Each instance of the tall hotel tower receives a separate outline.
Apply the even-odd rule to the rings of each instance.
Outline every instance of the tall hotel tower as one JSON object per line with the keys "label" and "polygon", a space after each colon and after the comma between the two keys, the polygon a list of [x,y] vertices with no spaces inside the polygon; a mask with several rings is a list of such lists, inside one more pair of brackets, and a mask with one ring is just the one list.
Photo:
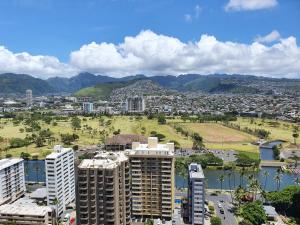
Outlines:
{"label": "tall hotel tower", "polygon": [[148,137],[148,144],[142,144],[138,142],[132,142],[132,150],[128,150],[127,153],[129,157],[131,168],[131,173],[132,179],[131,183],[132,187],[132,218],[157,218],[169,220],[171,219],[174,205],[174,154],[174,143],[160,144],[159,145],[157,137]]}
{"label": "tall hotel tower", "polygon": [[204,173],[203,173],[201,165],[193,163],[189,165],[188,190],[188,206],[189,222],[193,225],[204,225],[204,214],[205,212],[204,207],[205,197],[205,192]]}
{"label": "tall hotel tower", "polygon": [[75,199],[75,185],[74,162],[74,153],[73,149],[69,148],[64,148],[60,145],[54,146],[54,152],[47,156],[45,161],[47,193],[47,204],[50,206],[54,206],[57,210],[57,215],[61,215],[64,210],[66,210],[66,206],[73,202]]}
{"label": "tall hotel tower", "polygon": [[99,152],[94,159],[86,159],[81,162],[77,169],[76,193],[77,223],[79,225],[101,224],[106,225],[130,225],[130,202],[131,198],[130,194],[130,186],[129,161],[127,156],[122,152],[117,153],[115,152]]}

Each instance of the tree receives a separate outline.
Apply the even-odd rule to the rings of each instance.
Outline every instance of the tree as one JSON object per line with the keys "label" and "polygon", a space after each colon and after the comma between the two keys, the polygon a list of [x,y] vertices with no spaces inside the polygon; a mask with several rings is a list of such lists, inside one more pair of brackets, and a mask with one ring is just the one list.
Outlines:
{"label": "tree", "polygon": [[73,117],[71,120],[71,125],[74,130],[80,129],[81,127],[81,120],[77,117]]}
{"label": "tree", "polygon": [[222,225],[221,219],[218,217],[214,216],[212,217],[211,218],[211,222],[210,220],[211,224],[212,225]]}
{"label": "tree", "polygon": [[61,134],[61,140],[64,144],[69,145],[73,144],[71,143],[73,142],[78,139],[79,139],[79,136],[76,134]]}
{"label": "tree", "polygon": [[192,136],[193,142],[193,149],[199,149],[204,147],[203,140],[203,139],[198,133],[194,133]]}
{"label": "tree", "polygon": [[264,171],[263,175],[265,176],[264,187],[264,191],[266,191],[267,181],[268,176],[270,175],[268,171],[266,171],[268,170]]}
{"label": "tree", "polygon": [[26,139],[18,138],[12,138],[12,140],[11,138],[9,142],[10,144],[10,148],[16,148],[23,147],[27,145],[27,141]]}
{"label": "tree", "polygon": [[42,137],[40,136],[36,138],[35,141],[36,147],[40,147],[44,146],[45,139]]}
{"label": "tree", "polygon": [[267,193],[267,200],[270,201],[273,206],[275,206],[276,210],[284,214],[286,214],[292,216],[299,217],[300,213],[300,203],[299,205],[300,199],[300,186],[289,186],[280,191],[271,192]]}
{"label": "tree", "polygon": [[296,139],[299,138],[299,133],[293,133],[292,135],[294,139],[294,143],[296,146]]}
{"label": "tree", "polygon": [[218,178],[219,183],[220,182],[221,191],[222,193],[224,179],[224,175],[222,173]]}
{"label": "tree", "polygon": [[231,199],[232,204],[233,202],[232,190],[231,185],[231,180],[232,172],[231,171],[227,174],[228,178],[228,182]]}
{"label": "tree", "polygon": [[276,182],[277,190],[278,191],[279,191],[281,182],[281,177],[280,173],[277,173],[274,178],[275,182]]}
{"label": "tree", "polygon": [[267,217],[265,213],[264,209],[261,202],[259,201],[255,201],[253,202],[247,203],[241,206],[240,210],[240,214],[244,219],[249,221],[250,222],[254,225],[259,225],[263,224],[267,221]]}
{"label": "tree", "polygon": [[240,206],[243,200],[246,193],[245,189],[241,186],[240,186],[235,190],[234,195],[234,197],[237,202],[238,202],[238,206]]}
{"label": "tree", "polygon": [[159,114],[158,117],[158,123],[162,125],[162,124],[166,124],[166,122],[165,115],[163,114]]}

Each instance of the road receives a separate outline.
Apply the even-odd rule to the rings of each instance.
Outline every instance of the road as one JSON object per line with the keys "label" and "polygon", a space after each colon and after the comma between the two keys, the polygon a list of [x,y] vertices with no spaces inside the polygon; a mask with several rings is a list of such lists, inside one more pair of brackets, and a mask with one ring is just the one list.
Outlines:
{"label": "road", "polygon": [[[230,205],[228,204],[231,204],[231,198],[229,194],[218,194],[218,196],[213,196],[208,193],[206,197],[206,199],[213,202],[215,206],[215,208],[217,215],[221,218],[222,222],[223,225],[238,225],[238,224],[234,216],[234,213],[230,212],[229,211]],[[222,203],[220,203],[224,209],[224,214],[221,214],[219,209],[218,204],[220,201],[221,200],[225,201]]]}

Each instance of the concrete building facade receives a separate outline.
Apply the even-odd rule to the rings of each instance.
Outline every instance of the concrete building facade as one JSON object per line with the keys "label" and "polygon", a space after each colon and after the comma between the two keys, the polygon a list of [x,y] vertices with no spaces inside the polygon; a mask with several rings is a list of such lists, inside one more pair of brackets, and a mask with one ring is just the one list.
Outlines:
{"label": "concrete building facade", "polygon": [[27,91],[26,89],[26,106],[28,107],[32,106],[33,101],[32,98],[32,90],[28,89]]}
{"label": "concrete building facade", "polygon": [[1,160],[0,161],[0,205],[12,202],[16,200],[25,194],[26,189],[25,185],[25,181],[24,164],[23,159],[3,159]]}
{"label": "concrete building facade", "polygon": [[145,110],[145,102],[143,97],[135,96],[136,97],[131,97],[126,99],[126,112],[129,113],[143,113]]}
{"label": "concrete building facade", "polygon": [[92,159],[86,159],[81,162],[77,169],[76,194],[77,224],[80,225],[101,224],[106,225],[130,225],[130,203],[131,199],[130,186],[129,161],[127,156],[121,152],[118,153],[114,152],[101,152]]}
{"label": "concrete building facade", "polygon": [[205,210],[204,206],[205,202],[205,185],[204,174],[201,166],[202,165],[193,163],[189,165],[189,169],[188,184],[188,208],[189,222],[193,225],[204,225],[204,216]]}
{"label": "concrete building facade", "polygon": [[131,168],[132,204],[132,217],[136,219],[157,218],[171,220],[174,206],[174,176],[175,178],[174,169],[174,143],[158,144],[158,139],[155,137],[148,137],[148,144],[142,144],[138,142],[132,142],[132,150],[128,150],[127,152],[130,162]]}
{"label": "concrete building facade", "polygon": [[57,215],[61,215],[64,210],[66,210],[66,206],[75,201],[75,182],[74,159],[74,153],[73,149],[69,148],[64,148],[60,145],[54,146],[54,152],[47,156],[45,162],[46,177],[47,195],[47,202],[48,206],[54,206],[57,210]]}
{"label": "concrete building facade", "polygon": [[92,113],[94,109],[93,103],[89,102],[83,102],[82,104],[82,108],[85,113]]}
{"label": "concrete building facade", "polygon": [[18,201],[13,203],[0,206],[0,225],[2,225],[10,223],[14,223],[22,225],[54,225],[55,223],[55,215],[54,211],[51,207],[47,206],[40,206],[36,204],[31,202],[22,201]]}

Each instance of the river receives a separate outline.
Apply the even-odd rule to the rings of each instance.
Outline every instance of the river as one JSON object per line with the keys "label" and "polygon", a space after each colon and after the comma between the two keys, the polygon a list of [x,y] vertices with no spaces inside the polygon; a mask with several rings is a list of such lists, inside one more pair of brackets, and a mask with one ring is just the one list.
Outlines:
{"label": "river", "polygon": [[[218,179],[221,174],[225,174],[224,175],[223,189],[229,189],[229,181],[228,172],[220,170],[204,169],[204,173],[206,181],[206,187],[213,189],[220,189],[221,185]],[[277,168],[273,167],[264,167],[257,173],[259,174],[255,175],[260,182],[263,188],[265,186],[265,182],[266,178],[264,174],[266,170],[270,174],[267,176],[266,189],[268,191],[275,191],[277,188],[274,178],[277,172]],[[242,183],[242,187],[248,185],[248,176],[254,173],[249,172],[244,175],[242,180],[239,173],[233,170],[230,180],[231,189],[233,189]],[[281,173],[281,179],[280,190],[289,185],[295,185],[294,181],[297,175],[286,173]],[[177,188],[187,188],[187,181],[188,180],[177,174],[176,176],[175,183]]]}
{"label": "river", "polygon": [[266,145],[262,145],[260,148],[260,156],[261,160],[274,160],[273,149],[272,149],[274,146],[282,144],[283,142],[279,140],[275,140],[277,141],[268,142]]}
{"label": "river", "polygon": [[[46,182],[45,171],[45,162],[42,160],[29,160],[24,162],[25,172],[25,178],[26,182]],[[220,183],[218,180],[219,175],[224,173],[223,189],[229,189],[229,180],[228,175],[227,177],[228,172],[220,170],[205,169],[204,172],[206,179],[206,187],[214,189],[220,189]],[[258,179],[264,187],[265,180],[264,171],[269,171],[269,176],[267,177],[267,181],[266,190],[271,191],[276,190],[276,182],[274,181],[274,177],[278,169],[274,167],[263,167],[257,175]],[[294,181],[296,177],[294,174],[284,173],[281,176],[281,189],[289,185],[295,185]],[[183,188],[187,187],[187,180],[180,176],[181,175],[176,175],[175,179],[175,183],[177,188]],[[240,176],[238,172],[234,172],[230,179],[231,187],[238,186],[240,183]],[[245,173],[243,181],[243,186],[247,185],[248,182],[247,177],[252,173]]]}

